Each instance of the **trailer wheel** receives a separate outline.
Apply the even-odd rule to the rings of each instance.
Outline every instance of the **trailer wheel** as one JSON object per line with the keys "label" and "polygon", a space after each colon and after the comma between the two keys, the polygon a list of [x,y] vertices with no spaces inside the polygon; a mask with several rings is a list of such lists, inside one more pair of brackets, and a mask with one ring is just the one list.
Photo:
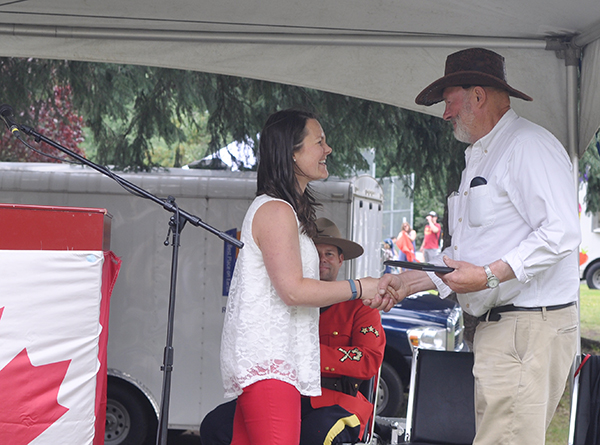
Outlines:
{"label": "trailer wheel", "polygon": [[105,435],[104,445],[144,445],[152,442],[156,435],[157,421],[145,397],[135,388],[129,384],[116,379],[109,379],[107,391],[107,401]]}
{"label": "trailer wheel", "polygon": [[600,263],[596,263],[591,265],[586,274],[586,280],[587,284],[590,289],[600,289]]}
{"label": "trailer wheel", "polygon": [[398,374],[390,364],[384,361],[382,364],[379,382],[378,397],[377,415],[384,417],[398,417],[401,411],[404,397],[403,384]]}

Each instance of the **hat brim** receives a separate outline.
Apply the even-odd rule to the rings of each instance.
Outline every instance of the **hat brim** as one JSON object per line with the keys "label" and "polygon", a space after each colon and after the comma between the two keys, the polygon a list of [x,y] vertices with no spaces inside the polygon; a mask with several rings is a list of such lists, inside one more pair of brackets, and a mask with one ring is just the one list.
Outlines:
{"label": "hat brim", "polygon": [[491,75],[477,71],[458,71],[440,78],[422,90],[416,98],[415,102],[420,105],[430,106],[443,100],[443,92],[445,88],[456,86],[489,86],[499,88],[508,91],[509,95],[518,98],[528,101],[533,101],[531,97],[520,91],[513,88],[501,79]]}
{"label": "hat brim", "polygon": [[358,257],[362,255],[364,251],[363,247],[356,243],[352,241],[344,239],[327,236],[318,236],[313,238],[314,244],[326,244],[335,246],[340,248],[344,256],[344,260],[350,260]]}

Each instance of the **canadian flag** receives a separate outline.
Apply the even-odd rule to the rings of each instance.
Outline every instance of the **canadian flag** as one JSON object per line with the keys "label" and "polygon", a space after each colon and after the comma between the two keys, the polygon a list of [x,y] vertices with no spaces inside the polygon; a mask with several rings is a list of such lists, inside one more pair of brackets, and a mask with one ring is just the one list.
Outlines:
{"label": "canadian flag", "polygon": [[120,261],[109,251],[0,250],[0,444],[46,444],[101,445],[104,439],[106,368],[106,344],[108,332],[109,297],[120,266]]}

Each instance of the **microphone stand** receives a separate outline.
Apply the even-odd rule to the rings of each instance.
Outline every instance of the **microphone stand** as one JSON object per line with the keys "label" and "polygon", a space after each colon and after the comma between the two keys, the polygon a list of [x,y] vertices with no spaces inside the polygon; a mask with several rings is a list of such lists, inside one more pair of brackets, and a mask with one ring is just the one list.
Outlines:
{"label": "microphone stand", "polygon": [[[35,137],[36,143],[42,141],[84,164],[113,179],[123,187],[134,194],[148,199],[160,205],[166,210],[172,213],[169,224],[169,231],[164,244],[169,246],[169,234],[172,234],[172,255],[166,344],[164,350],[163,364],[161,368],[163,379],[160,410],[156,445],[167,445],[168,419],[169,406],[171,387],[171,375],[173,367],[174,350],[172,345],[173,340],[177,271],[181,232],[187,222],[205,229],[227,242],[239,248],[243,248],[243,243],[223,232],[216,229],[205,223],[199,218],[179,208],[175,202],[175,198],[170,196],[165,200],[161,199],[132,183],[117,175],[105,167],[95,163],[74,152],[46,137],[27,126],[18,125],[19,129],[24,133]],[[29,145],[16,132],[11,130],[24,144]]]}

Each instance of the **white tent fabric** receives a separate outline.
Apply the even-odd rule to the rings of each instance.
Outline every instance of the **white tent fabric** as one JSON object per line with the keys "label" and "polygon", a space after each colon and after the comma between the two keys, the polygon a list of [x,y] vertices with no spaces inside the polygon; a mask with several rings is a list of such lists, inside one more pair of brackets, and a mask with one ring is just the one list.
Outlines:
{"label": "white tent fabric", "polygon": [[[380,0],[373,2],[354,0],[247,0],[243,2],[236,0],[172,0],[166,3],[155,0],[52,0],[27,0],[0,4],[0,56],[51,58],[163,66],[254,78],[309,87],[382,102],[440,116],[442,107],[418,107],[413,100],[422,88],[442,75],[446,56],[456,50],[480,45],[505,55],[509,84],[535,98],[532,104],[513,99],[513,106],[518,113],[548,128],[573,151],[578,138],[580,154],[600,125],[600,107],[597,102],[600,62],[597,40],[600,36],[600,2],[593,0],[566,2],[562,0],[503,0]],[[558,36],[584,46],[596,40],[585,48],[581,73],[581,128],[579,137],[569,132],[569,110],[575,107],[569,96],[569,70],[553,51],[546,50],[546,37]]]}
{"label": "white tent fabric", "polygon": [[580,129],[580,153],[582,153],[592,140],[600,124],[600,40],[596,40],[585,48],[582,64],[581,87],[581,106]]}

